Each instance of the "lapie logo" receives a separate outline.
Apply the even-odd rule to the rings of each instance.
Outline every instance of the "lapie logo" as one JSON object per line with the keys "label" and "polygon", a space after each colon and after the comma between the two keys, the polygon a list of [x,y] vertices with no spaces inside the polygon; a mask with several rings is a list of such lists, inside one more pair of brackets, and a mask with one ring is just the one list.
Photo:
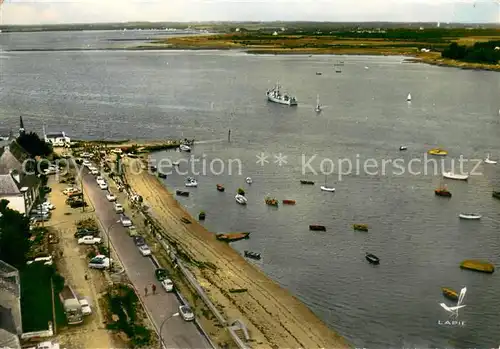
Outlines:
{"label": "lapie logo", "polygon": [[449,320],[444,321],[438,320],[438,325],[453,326],[464,326],[466,321],[459,321],[458,318],[459,314],[459,310],[467,306],[463,303],[467,290],[468,289],[465,287],[461,289],[457,302],[455,306],[449,306],[444,303],[440,303],[440,305],[445,311],[449,313]]}

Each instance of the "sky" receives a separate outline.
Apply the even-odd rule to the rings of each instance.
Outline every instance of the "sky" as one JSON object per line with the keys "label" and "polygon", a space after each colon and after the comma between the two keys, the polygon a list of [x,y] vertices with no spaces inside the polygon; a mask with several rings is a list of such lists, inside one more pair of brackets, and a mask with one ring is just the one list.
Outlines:
{"label": "sky", "polygon": [[60,0],[56,1],[40,0],[3,0],[0,10],[0,24],[46,24],[145,21],[157,22],[166,21],[271,21],[275,20],[290,21],[309,21],[358,22],[379,21],[406,22],[450,22],[473,23],[499,23],[500,0],[464,0],[460,1],[446,0]]}

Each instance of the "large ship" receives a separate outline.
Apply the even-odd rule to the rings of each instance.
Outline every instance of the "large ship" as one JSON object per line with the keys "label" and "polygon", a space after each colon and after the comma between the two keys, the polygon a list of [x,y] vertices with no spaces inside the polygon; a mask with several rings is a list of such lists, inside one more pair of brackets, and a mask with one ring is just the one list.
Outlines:
{"label": "large ship", "polygon": [[277,84],[276,86],[266,92],[266,95],[269,101],[276,103],[292,106],[297,106],[297,102],[296,98],[280,91],[280,85]]}

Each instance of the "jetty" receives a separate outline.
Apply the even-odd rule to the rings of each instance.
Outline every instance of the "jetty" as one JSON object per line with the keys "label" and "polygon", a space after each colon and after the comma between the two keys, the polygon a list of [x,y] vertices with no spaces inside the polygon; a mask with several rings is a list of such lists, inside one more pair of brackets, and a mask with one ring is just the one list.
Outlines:
{"label": "jetty", "polygon": [[460,264],[460,268],[465,269],[472,270],[485,273],[493,273],[495,269],[494,265],[492,263],[484,261],[476,260],[465,260]]}

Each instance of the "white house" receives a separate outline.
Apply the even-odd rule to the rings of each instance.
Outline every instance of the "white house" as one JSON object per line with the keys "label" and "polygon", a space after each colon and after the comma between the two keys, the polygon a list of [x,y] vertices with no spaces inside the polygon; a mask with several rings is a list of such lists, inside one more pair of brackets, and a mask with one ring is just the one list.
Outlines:
{"label": "white house", "polygon": [[60,147],[68,145],[71,141],[70,137],[67,137],[65,133],[64,132],[48,133],[46,135],[44,131],[44,136],[45,142],[52,144],[55,147]]}
{"label": "white house", "polygon": [[0,200],[4,200],[4,199],[9,201],[8,207],[21,213],[26,213],[28,209],[27,204],[26,195],[27,197],[28,187],[20,187],[20,176],[17,174],[4,174],[0,176]]}

